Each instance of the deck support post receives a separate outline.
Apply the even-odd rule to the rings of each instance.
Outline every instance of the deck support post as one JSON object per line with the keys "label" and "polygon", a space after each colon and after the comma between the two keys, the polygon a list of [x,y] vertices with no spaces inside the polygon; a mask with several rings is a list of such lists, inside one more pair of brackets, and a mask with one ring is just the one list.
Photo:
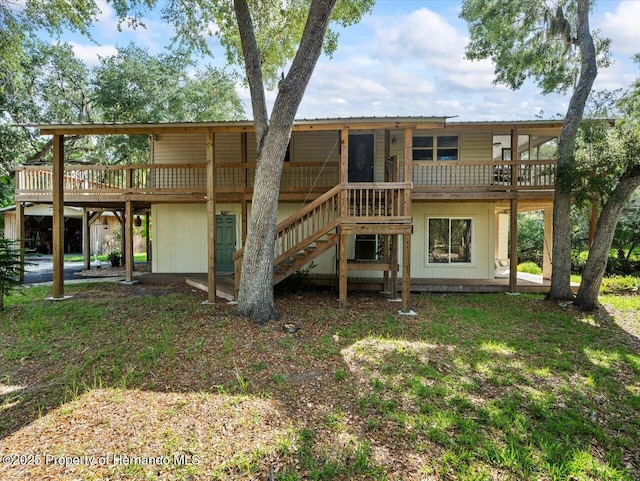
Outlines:
{"label": "deck support post", "polygon": [[396,233],[390,236],[391,240],[391,263],[392,267],[391,276],[390,290],[391,294],[391,299],[396,299],[398,291],[398,241],[399,237]]}
{"label": "deck support post", "polygon": [[24,284],[25,278],[25,272],[24,265],[25,257],[24,253],[25,241],[25,212],[24,205],[20,202],[16,202],[16,228],[17,246],[19,250],[19,260],[21,267],[19,273],[19,282]]}
{"label": "deck support post", "polygon": [[402,313],[408,313],[411,311],[410,306],[411,280],[411,235],[404,234],[403,237],[403,262],[402,285]]}
{"label": "deck support post", "polygon": [[123,254],[125,269],[125,282],[129,283],[133,282],[134,259],[133,250],[133,208],[132,201],[127,200],[125,204],[125,210],[123,226],[124,234],[123,236],[125,243]]}
{"label": "deck support post", "polygon": [[91,252],[90,248],[91,244],[90,231],[90,222],[89,224],[90,212],[85,208],[83,208],[82,221],[82,248],[84,263],[84,269],[89,271],[90,267]]}
{"label": "deck support post", "polygon": [[215,153],[214,155],[215,140],[214,133],[210,130],[207,135],[206,153],[207,163],[207,251],[208,255],[207,260],[207,274],[208,296],[207,303],[212,304],[216,302],[216,285],[215,262],[216,224],[215,184]]}
{"label": "deck support post", "polygon": [[148,263],[152,261],[152,249],[150,237],[150,210],[145,212],[145,219],[146,241],[146,262]]}
{"label": "deck support post", "polygon": [[510,257],[509,284],[509,292],[517,292],[517,276],[518,254],[518,207],[517,190],[519,161],[518,144],[518,133],[517,129],[511,129],[511,159],[510,163],[511,169],[511,190],[510,211]]}
{"label": "deck support post", "polygon": [[53,179],[52,192],[52,207],[53,275],[52,300],[60,300],[65,299],[64,290],[64,155],[64,136],[59,134],[54,134],[53,139],[53,158],[52,175]]}
{"label": "deck support post", "polygon": [[[384,182],[390,182],[393,175],[390,171],[390,167],[389,163],[390,159],[391,139],[390,130],[385,128],[384,135]],[[391,235],[383,235],[384,243],[384,253],[385,259],[391,259]],[[385,292],[390,291],[390,271],[385,270],[383,274],[383,289]]]}
{"label": "deck support post", "polygon": [[244,131],[241,135],[241,163],[243,164],[242,177],[243,194],[241,202],[241,234],[242,246],[244,247],[246,241],[248,225],[248,203],[246,195],[249,193],[248,184],[249,182],[247,165],[247,135]]}
{"label": "deck support post", "polygon": [[509,292],[517,292],[517,275],[518,253],[518,226],[517,222],[518,206],[518,201],[514,197],[510,202],[510,252],[509,259],[510,257],[509,268]]}
{"label": "deck support post", "polygon": [[[411,234],[403,234],[403,261],[402,284],[402,313],[411,313],[410,304],[411,282]],[[403,182],[412,182],[413,140],[413,128],[408,128],[404,130],[404,163]],[[404,196],[403,211],[402,215],[412,217],[412,211],[411,188],[404,188]]]}
{"label": "deck support post", "polygon": [[543,212],[543,220],[544,224],[543,229],[543,260],[542,273],[543,279],[551,279],[552,269],[551,255],[552,251],[553,227],[553,207],[546,207]]}
{"label": "deck support post", "polygon": [[[339,264],[339,305],[341,309],[345,309],[347,305],[348,273],[347,252],[347,247],[348,235],[342,233],[340,226],[338,229],[340,237],[338,250]],[[349,141],[349,129],[342,129],[340,133],[341,143],[339,174],[339,183],[343,185],[348,183],[348,163]],[[349,213],[348,198],[348,192],[343,188],[340,193],[339,202],[339,213],[341,218],[347,217]]]}
{"label": "deck support post", "polygon": [[347,291],[348,285],[347,268],[347,241],[348,235],[340,233],[339,248],[339,305],[340,309],[345,309],[347,306]]}

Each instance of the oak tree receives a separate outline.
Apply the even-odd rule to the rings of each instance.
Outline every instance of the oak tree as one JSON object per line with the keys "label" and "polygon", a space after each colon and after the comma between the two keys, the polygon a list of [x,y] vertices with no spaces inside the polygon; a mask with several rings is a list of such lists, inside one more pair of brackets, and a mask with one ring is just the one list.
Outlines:
{"label": "oak tree", "polygon": [[[185,7],[184,2],[171,1],[164,10],[165,18],[172,19],[176,28],[178,46],[196,48],[208,52],[205,33],[211,33],[211,25],[215,22],[217,33],[226,49],[228,62],[242,65],[250,92],[257,147],[257,163],[250,217],[243,258],[237,313],[249,317],[259,324],[276,318],[273,300],[273,264],[280,178],[286,151],[296,113],[317,61],[323,50],[330,54],[337,46],[337,32],[328,28],[332,20],[345,27],[358,21],[373,7],[373,0],[291,0],[274,2],[269,0],[240,0],[215,2],[197,0]],[[266,88],[275,86],[278,92],[270,114],[266,98]]]}
{"label": "oak tree", "polygon": [[600,40],[589,28],[589,18],[590,0],[560,0],[552,3],[542,0],[501,0],[497,1],[481,0],[465,0],[460,16],[468,22],[470,33],[470,40],[466,50],[467,57],[473,59],[492,59],[495,65],[495,82],[505,84],[514,89],[519,89],[527,78],[533,78],[543,93],[564,92],[573,89],[560,136],[558,146],[553,223],[552,277],[549,298],[561,300],[574,299],[570,284],[571,262],[570,213],[572,189],[576,181],[575,168],[575,139],[593,83],[597,75],[598,66],[607,66],[608,40]]}

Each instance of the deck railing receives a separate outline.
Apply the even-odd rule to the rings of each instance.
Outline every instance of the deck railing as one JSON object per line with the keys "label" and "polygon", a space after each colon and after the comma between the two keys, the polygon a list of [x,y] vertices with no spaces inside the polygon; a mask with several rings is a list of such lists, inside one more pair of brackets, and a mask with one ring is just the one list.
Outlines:
{"label": "deck railing", "polygon": [[[553,190],[555,181],[555,160],[540,160],[524,161],[520,160],[515,165],[508,161],[494,162],[468,162],[432,161],[414,162],[412,176],[414,190],[424,192],[443,190],[450,191],[461,190],[498,191],[517,190],[521,191],[540,190]],[[511,176],[514,171],[515,179]]]}
{"label": "deck railing", "polygon": [[412,187],[411,183],[397,182],[388,182],[384,183],[353,183],[343,184],[344,196],[346,207],[343,212],[347,217],[351,217],[360,222],[386,222],[396,220],[406,220],[406,211],[405,192],[410,191]]}
{"label": "deck railing", "polygon": [[[65,196],[82,196],[94,194],[104,197],[126,194],[206,194],[207,164],[146,164],[144,165],[117,165],[65,166],[63,177]],[[286,163],[283,169],[281,183],[281,192],[325,192],[337,184],[337,163]],[[256,167],[256,163],[216,163],[216,191],[222,193],[238,193],[252,191]],[[23,197],[51,195],[53,187],[53,175],[51,166],[21,166],[16,168],[16,194]]]}
{"label": "deck railing", "polygon": [[[65,166],[63,179],[65,195],[82,197],[94,195],[104,198],[126,194],[164,194],[169,195],[206,194],[206,164],[147,164],[143,165],[117,165]],[[555,160],[540,160],[536,161],[500,162],[463,162],[440,161],[414,162],[412,172],[413,192],[425,193],[449,192],[552,191],[555,183]],[[338,166],[337,162],[325,163],[298,162],[284,164],[281,181],[281,193],[323,193],[338,184]],[[52,196],[53,177],[51,166],[23,166],[16,168],[16,197],[20,200]],[[216,163],[216,192],[237,194],[250,193],[253,189],[256,163]],[[384,193],[371,193],[372,185],[359,187],[353,183],[348,189],[350,199],[363,198],[373,211],[393,209],[398,196],[385,187]],[[366,195],[374,196],[367,200]]]}

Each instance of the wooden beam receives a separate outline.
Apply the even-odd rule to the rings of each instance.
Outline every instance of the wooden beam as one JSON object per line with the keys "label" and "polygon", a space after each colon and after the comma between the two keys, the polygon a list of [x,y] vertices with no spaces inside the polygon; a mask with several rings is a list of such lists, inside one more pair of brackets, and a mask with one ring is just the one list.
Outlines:
{"label": "wooden beam", "polygon": [[518,203],[517,199],[512,199],[510,205],[510,251],[509,290],[512,292],[517,292],[517,275],[518,253],[518,224],[517,220],[518,212]]}
{"label": "wooden beam", "polygon": [[[349,139],[349,132],[346,128],[341,131],[340,148],[340,163],[338,173],[339,171],[339,184],[348,184],[348,173]],[[347,217],[349,209],[348,202],[348,193],[344,188],[340,194],[340,204],[339,211],[341,217]]]}
{"label": "wooden beam", "polygon": [[25,273],[24,264],[25,258],[24,253],[25,241],[25,214],[24,205],[20,202],[16,202],[16,228],[17,246],[19,250],[19,260],[21,266],[19,274],[19,282],[24,284],[25,278]]}
{"label": "wooden beam", "polygon": [[408,313],[410,312],[411,275],[411,235],[404,234],[403,237],[403,260],[402,283],[402,308],[403,312]]}
{"label": "wooden beam", "polygon": [[[383,224],[378,223],[374,224],[342,224],[341,229],[343,233],[351,235],[376,234],[379,235],[394,234],[396,235],[401,234],[410,235],[412,232],[412,225],[409,223],[391,224]],[[380,223],[380,218],[375,221]],[[356,220],[359,218],[355,217],[352,219]]]}
{"label": "wooden beam", "polygon": [[348,237],[346,234],[340,233],[339,250],[339,305],[340,309],[345,309],[347,306],[347,289],[348,287],[347,282],[348,274],[347,251],[347,241]]}
{"label": "wooden beam", "polygon": [[398,243],[399,235],[390,235],[391,241],[391,261],[392,265],[390,287],[390,293],[391,299],[396,299],[398,290]]}
{"label": "wooden beam", "polygon": [[[516,196],[510,200],[510,257],[509,288],[511,292],[517,292],[517,270],[518,258],[517,254],[518,242],[518,225],[517,221],[518,209],[518,202]],[[514,128],[511,131],[511,183],[512,187],[517,186],[518,178],[517,172],[519,159],[518,150],[518,130]]]}
{"label": "wooden beam", "polygon": [[404,134],[404,173],[403,182],[412,182],[412,174],[413,152],[413,129],[405,129]]}
{"label": "wooden beam", "polygon": [[212,303],[216,302],[215,248],[216,238],[216,230],[215,175],[215,137],[213,132],[207,134],[206,154],[207,162],[207,251],[208,255],[207,260],[207,270],[208,298],[207,302]]}
{"label": "wooden beam", "polygon": [[133,282],[134,259],[133,250],[133,207],[131,201],[126,201],[125,206],[124,225],[123,229],[124,233],[123,237],[124,239],[124,246],[123,257],[125,265],[125,282]]}
{"label": "wooden beam", "polygon": [[338,180],[340,184],[348,183],[348,172],[349,138],[349,130],[343,129],[340,134],[341,135],[340,142],[340,151],[339,176]]}
{"label": "wooden beam", "polygon": [[[391,133],[389,129],[385,129],[384,138],[384,182],[390,182],[394,181],[392,177],[393,175],[390,170]],[[384,254],[387,259],[391,259],[390,249],[391,235],[383,235]],[[393,267],[392,263],[390,263],[390,268],[383,273],[383,291],[390,291],[390,283],[389,281],[390,273]]]}
{"label": "wooden beam", "polygon": [[543,226],[543,260],[542,273],[543,279],[551,279],[552,271],[552,264],[551,260],[553,237],[552,233],[553,231],[553,207],[545,207],[543,211]]}
{"label": "wooden beam", "polygon": [[[242,246],[244,246],[246,242],[248,223],[248,201],[244,196],[241,201],[241,234]],[[248,157],[247,146],[247,133],[244,131],[241,135],[241,164],[247,164]],[[248,192],[248,169],[244,168],[242,171],[242,182],[243,192]]]}
{"label": "wooden beam", "polygon": [[150,210],[147,210],[145,214],[145,218],[146,240],[146,259],[147,263],[152,261],[152,247],[150,233]]}
{"label": "wooden beam", "polygon": [[52,207],[52,226],[53,230],[52,234],[53,246],[53,280],[52,299],[63,299],[64,297],[64,175],[64,135],[54,135],[53,140],[53,161],[52,198],[53,202]]}
{"label": "wooden beam", "polygon": [[[403,252],[402,291],[402,311],[408,313],[410,310],[411,272],[411,234],[403,234]],[[404,169],[403,182],[412,182],[413,154],[413,130],[408,128],[404,132]],[[411,218],[412,214],[412,188],[405,188],[404,193],[404,212],[401,213],[407,217]]]}
{"label": "wooden beam", "polygon": [[82,224],[82,238],[84,265],[84,270],[89,270],[90,268],[91,253],[90,222],[90,213],[87,209],[83,209]]}
{"label": "wooden beam", "polygon": [[[189,134],[226,133],[254,132],[255,128],[252,121],[245,121],[227,122],[216,122],[157,123],[101,124],[37,125],[42,135],[147,135],[176,133]],[[408,128],[422,130],[441,129],[445,128],[445,118],[419,118],[399,118],[395,120],[391,119],[373,118],[365,119],[359,118],[333,119],[306,121],[296,121],[292,127],[292,131],[316,131],[365,130],[401,129]],[[487,125],[481,129],[493,131],[495,126]]]}

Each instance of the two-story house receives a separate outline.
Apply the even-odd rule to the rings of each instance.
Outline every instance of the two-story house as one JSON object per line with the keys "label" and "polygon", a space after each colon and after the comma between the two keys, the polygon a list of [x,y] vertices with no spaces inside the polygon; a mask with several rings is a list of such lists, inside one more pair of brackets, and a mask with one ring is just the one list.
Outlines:
{"label": "two-story house", "polygon": [[[336,283],[344,306],[347,289],[359,279],[367,279],[370,287],[402,292],[406,311],[410,287],[425,286],[437,279],[458,281],[456,289],[463,290],[465,281],[477,285],[495,283],[496,276],[504,276],[503,289],[519,290],[515,261],[517,245],[517,213],[543,209],[545,221],[545,278],[550,277],[551,223],[556,142],[562,125],[560,121],[450,122],[441,117],[304,119],[295,123],[282,174],[273,282],[278,282],[313,261],[312,276],[319,281]],[[54,159],[52,167],[20,167],[16,173],[16,202],[52,203],[54,216],[54,254],[60,272],[64,233],[60,226],[61,210],[66,204],[84,208],[84,225],[100,210],[116,210],[125,214],[125,239],[131,239],[131,224],[135,214],[148,213],[152,220],[153,258],[152,273],[206,273],[210,286],[216,283],[216,271],[234,273],[237,286],[252,197],[257,155],[253,124],[248,121],[196,123],[39,125],[41,134],[54,136]],[[146,165],[66,165],[63,136],[135,134],[150,136],[150,164]],[[54,298],[64,296],[61,272],[54,276]],[[131,280],[132,262],[128,262],[127,280]],[[90,239],[84,238],[86,256]],[[127,257],[133,252],[127,240]]]}

